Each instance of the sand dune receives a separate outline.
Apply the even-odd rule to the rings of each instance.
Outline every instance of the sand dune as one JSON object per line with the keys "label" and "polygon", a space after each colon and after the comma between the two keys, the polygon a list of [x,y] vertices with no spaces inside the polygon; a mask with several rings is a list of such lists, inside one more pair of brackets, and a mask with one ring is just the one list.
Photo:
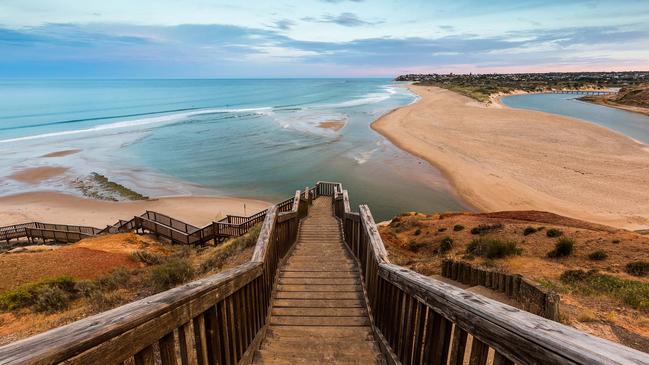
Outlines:
{"label": "sand dune", "polygon": [[372,127],[402,148],[425,159],[443,170],[462,197],[477,208],[484,211],[537,209],[622,228],[636,229],[649,227],[649,153],[647,147],[629,138],[599,126],[583,121],[541,112],[487,107],[468,98],[446,90],[432,87],[410,86],[411,90],[422,97],[419,102],[394,111],[375,122]]}

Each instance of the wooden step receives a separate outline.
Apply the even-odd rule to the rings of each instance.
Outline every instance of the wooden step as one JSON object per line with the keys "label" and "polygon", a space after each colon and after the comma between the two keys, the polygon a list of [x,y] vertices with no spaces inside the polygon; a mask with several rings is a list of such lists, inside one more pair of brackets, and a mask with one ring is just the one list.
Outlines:
{"label": "wooden step", "polygon": [[336,285],[322,284],[278,284],[276,290],[280,292],[358,292],[363,290],[359,284],[354,285],[350,285],[340,284]]}
{"label": "wooden step", "polygon": [[334,217],[330,198],[318,198],[310,208],[307,218],[301,221],[297,241],[285,263],[279,270],[278,281],[272,292],[272,307],[267,331],[259,349],[254,355],[252,364],[284,364],[289,365],[312,364],[385,364],[372,333],[359,273],[356,262],[344,245],[339,223]]}
{"label": "wooden step", "polygon": [[285,271],[281,270],[279,276],[281,278],[328,278],[332,279],[339,278],[358,278],[359,276],[358,271],[293,271]]}
{"label": "wooden step", "polygon": [[288,355],[289,354],[273,354],[272,351],[265,350],[255,352],[253,364],[262,365],[307,365],[326,364],[349,365],[356,365],[379,364],[382,362],[377,358],[360,358],[354,355],[318,354],[302,354],[296,353]]}
{"label": "wooden step", "polygon": [[273,307],[271,314],[274,316],[309,316],[332,317],[366,317],[368,312],[363,308],[313,308],[291,307]]}
{"label": "wooden step", "polygon": [[344,299],[363,299],[362,292],[294,292],[285,291],[281,292],[273,292],[273,298],[278,299],[327,299],[331,300]]}
{"label": "wooden step", "polygon": [[364,308],[365,306],[361,300],[357,299],[282,299],[275,299],[271,302],[274,308],[283,307],[317,308]]}
{"label": "wooden step", "polygon": [[352,339],[356,339],[373,340],[374,338],[370,327],[362,327],[356,326],[352,327],[336,326],[301,327],[287,326],[269,326],[266,335],[266,339],[286,338],[289,339],[301,338],[320,339],[339,339],[340,341]]}
{"label": "wooden step", "polygon": [[343,317],[307,316],[286,316],[272,315],[270,319],[270,324],[273,325],[307,326],[369,326],[370,324],[368,317],[359,317],[355,316]]}
{"label": "wooden step", "polygon": [[279,284],[288,285],[303,284],[310,285],[308,284],[329,285],[360,285],[360,278],[301,278],[279,277]]}

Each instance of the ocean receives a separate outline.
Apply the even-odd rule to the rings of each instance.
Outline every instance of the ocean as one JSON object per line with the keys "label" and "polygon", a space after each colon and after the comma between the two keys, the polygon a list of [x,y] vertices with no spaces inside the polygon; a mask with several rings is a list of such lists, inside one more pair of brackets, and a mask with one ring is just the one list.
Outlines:
{"label": "ocean", "polygon": [[[28,190],[56,190],[79,194],[74,187],[74,180],[95,171],[138,192],[151,196],[197,194],[245,197],[277,201],[318,180],[339,181],[350,191],[353,204],[369,204],[378,221],[406,211],[432,212],[466,210],[468,206],[457,198],[439,171],[423,161],[400,150],[369,127],[372,122],[392,109],[414,102],[417,98],[400,84],[384,79],[174,80],[8,80],[0,81],[0,176],[0,196]],[[6,177],[22,169],[48,165],[70,168],[65,175],[29,186]],[[42,158],[46,153],[79,148],[79,153],[57,158]],[[339,131],[319,125],[326,120],[345,124]]]}

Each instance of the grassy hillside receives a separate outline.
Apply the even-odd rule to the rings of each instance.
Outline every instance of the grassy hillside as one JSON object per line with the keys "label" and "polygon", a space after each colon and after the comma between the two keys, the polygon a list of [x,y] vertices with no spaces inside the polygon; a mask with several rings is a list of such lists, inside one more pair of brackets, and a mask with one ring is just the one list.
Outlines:
{"label": "grassy hillside", "polygon": [[440,275],[441,260],[446,257],[465,260],[511,273],[520,274],[560,294],[562,322],[590,333],[649,352],[649,237],[636,233],[581,221],[543,212],[527,211],[477,214],[437,214],[429,215],[412,213],[399,216],[379,229],[389,251],[391,260],[426,275]]}

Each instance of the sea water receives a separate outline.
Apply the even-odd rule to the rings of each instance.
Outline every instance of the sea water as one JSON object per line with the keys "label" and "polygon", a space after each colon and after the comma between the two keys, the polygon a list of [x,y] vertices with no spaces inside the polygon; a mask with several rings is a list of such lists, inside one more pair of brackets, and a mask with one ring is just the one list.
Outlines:
{"label": "sea water", "polygon": [[[438,170],[421,160],[402,151],[371,129],[370,124],[385,113],[415,101],[416,97],[401,85],[385,79],[200,80],[0,80],[0,196],[27,190],[60,190],[74,192],[74,179],[98,172],[141,193],[154,196],[189,194],[239,196],[278,201],[319,180],[340,181],[350,192],[353,204],[369,204],[378,221],[405,211],[436,211],[465,210],[470,208],[458,199]],[[23,184],[7,177],[19,169],[54,165],[69,168],[65,175],[34,185]],[[79,153],[57,158],[42,158],[46,153],[79,148]],[[344,121],[345,127],[338,131],[320,127],[321,121]]]}
{"label": "sea water", "polygon": [[582,94],[562,94],[543,93],[539,94],[527,94],[504,97],[502,101],[504,105],[514,108],[528,109],[558,114],[566,116],[580,119],[597,124],[632,138],[645,144],[649,144],[649,116],[610,107],[603,106],[579,100],[577,98],[583,96]]}

